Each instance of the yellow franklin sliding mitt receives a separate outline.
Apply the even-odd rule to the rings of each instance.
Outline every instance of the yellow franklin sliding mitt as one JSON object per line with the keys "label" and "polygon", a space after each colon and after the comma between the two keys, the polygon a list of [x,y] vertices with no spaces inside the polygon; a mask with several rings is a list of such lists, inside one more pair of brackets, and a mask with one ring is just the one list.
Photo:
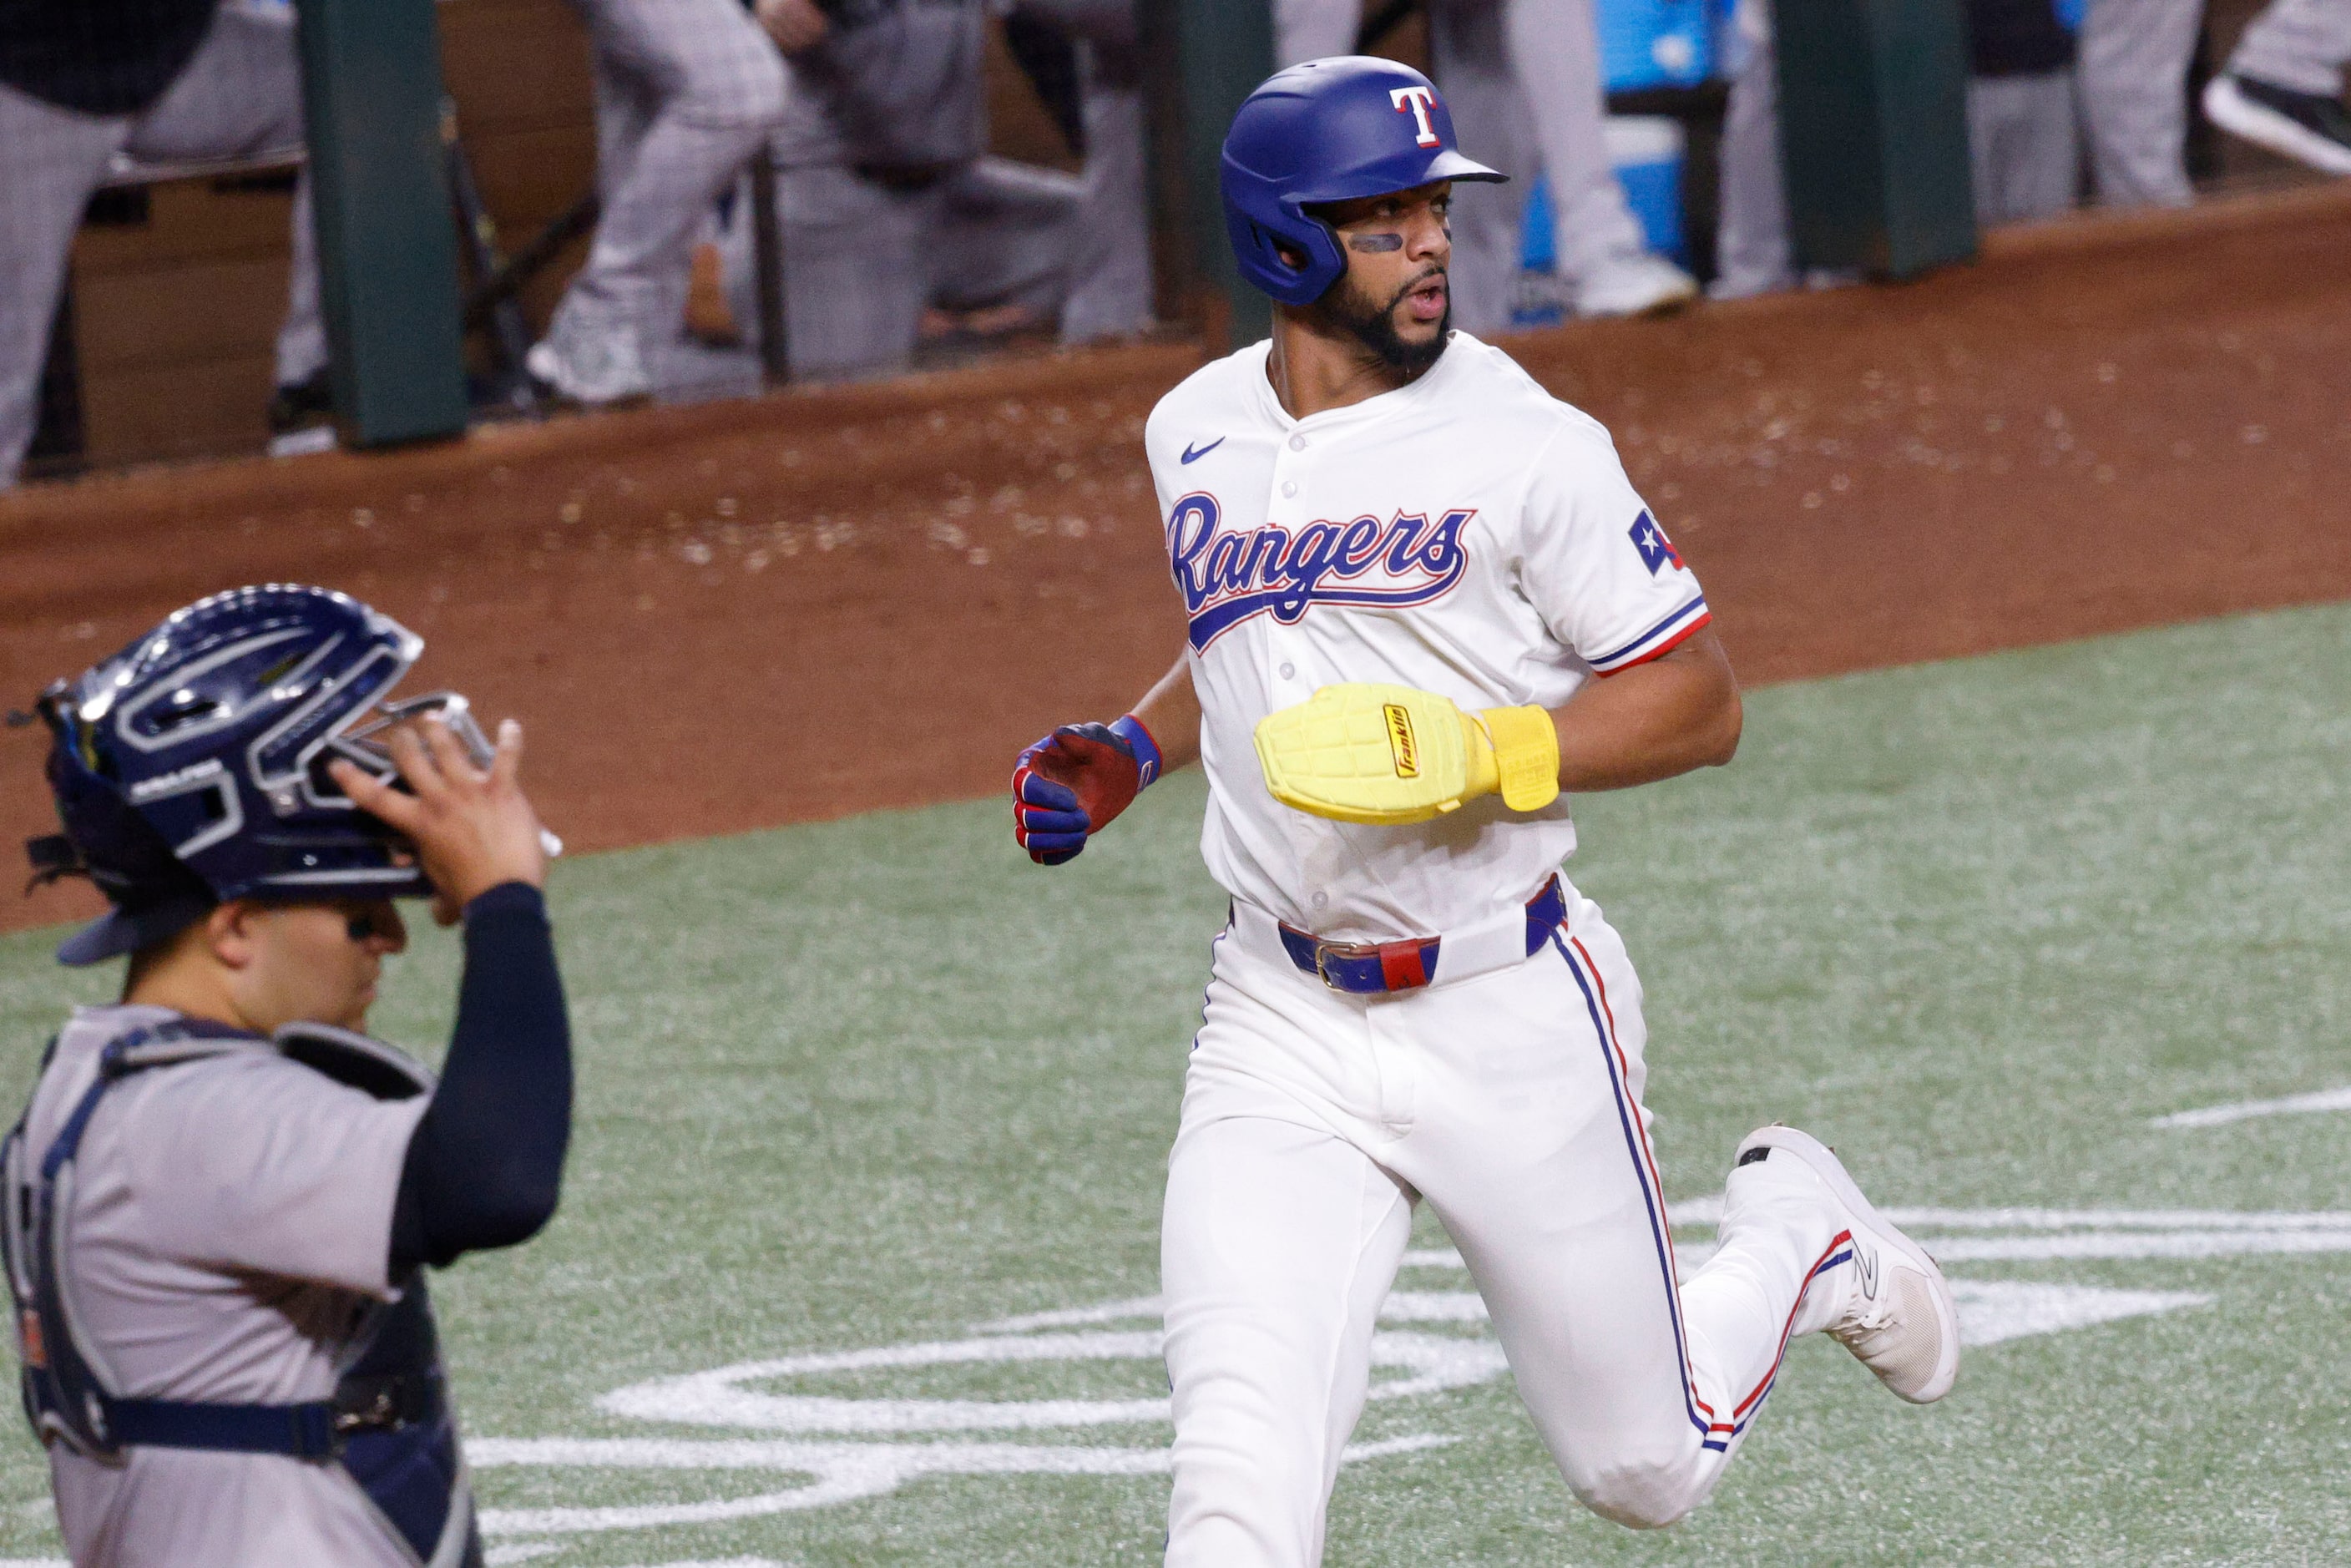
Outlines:
{"label": "yellow franklin sliding mitt", "polygon": [[1548,713],[1536,706],[1494,708],[1470,714],[1438,694],[1400,685],[1354,683],[1322,686],[1308,702],[1275,712],[1258,724],[1254,739],[1270,791],[1287,806],[1324,818],[1364,824],[1402,824],[1425,821],[1457,809],[1466,800],[1499,790],[1510,809],[1527,811],[1547,805],[1557,797],[1559,758],[1556,729]]}

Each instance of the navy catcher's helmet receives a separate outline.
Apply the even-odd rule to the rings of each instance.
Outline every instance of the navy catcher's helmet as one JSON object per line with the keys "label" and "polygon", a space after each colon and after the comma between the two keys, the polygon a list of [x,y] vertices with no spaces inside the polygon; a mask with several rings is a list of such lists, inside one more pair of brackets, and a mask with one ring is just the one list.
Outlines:
{"label": "navy catcher's helmet", "polygon": [[115,908],[63,944],[57,956],[66,964],[92,964],[168,937],[230,898],[415,895],[432,891],[401,839],[379,820],[357,809],[325,769],[329,758],[344,758],[385,779],[397,775],[386,750],[370,737],[401,716],[439,711],[479,760],[490,753],[462,697],[441,692],[394,705],[382,700],[423,650],[422,638],[356,600],[318,588],[272,585],[218,593],[177,612],[110,659],[45,690],[37,706],[54,734],[47,769],[64,833],[28,843],[37,883],[73,873],[90,876]]}
{"label": "navy catcher's helmet", "polygon": [[[1439,180],[1500,182],[1508,177],[1459,153],[1449,111],[1429,78],[1408,67],[1382,58],[1349,55],[1308,62],[1280,71],[1259,86],[1238,109],[1223,146],[1220,183],[1230,239],[1241,276],[1280,302],[1301,307],[1320,298],[1347,270],[1344,256],[1331,227],[1303,212],[1307,205],[1395,193]],[[1305,256],[1302,268],[1283,259],[1278,246]]]}

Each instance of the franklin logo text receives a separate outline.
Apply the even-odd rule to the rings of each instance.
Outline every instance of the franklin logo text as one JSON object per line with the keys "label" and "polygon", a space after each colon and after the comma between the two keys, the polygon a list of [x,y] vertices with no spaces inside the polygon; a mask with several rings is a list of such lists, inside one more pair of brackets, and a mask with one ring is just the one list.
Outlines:
{"label": "franklin logo text", "polygon": [[1396,776],[1405,779],[1417,778],[1416,748],[1409,715],[1405,707],[1396,704],[1385,704],[1383,709]]}

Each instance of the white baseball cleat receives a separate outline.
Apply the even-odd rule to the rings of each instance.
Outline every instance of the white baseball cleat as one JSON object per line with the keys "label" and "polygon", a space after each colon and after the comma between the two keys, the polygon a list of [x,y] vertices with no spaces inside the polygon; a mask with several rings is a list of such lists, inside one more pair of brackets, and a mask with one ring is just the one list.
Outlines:
{"label": "white baseball cleat", "polygon": [[555,331],[527,351],[526,370],[544,387],[562,398],[590,407],[605,407],[638,401],[650,396],[653,388],[633,333],[622,328],[602,332],[568,331],[559,338]]}
{"label": "white baseball cleat", "polygon": [[1674,309],[1698,297],[1698,285],[1687,272],[1663,257],[1643,252],[1614,258],[1576,281],[1573,293],[1575,313],[1581,317],[1621,318],[1657,314]]}
{"label": "white baseball cleat", "polygon": [[1940,1269],[1926,1251],[1877,1213],[1860,1191],[1833,1151],[1806,1133],[1774,1124],[1756,1130],[1740,1145],[1733,1169],[1771,1159],[1798,1161],[1824,1188],[1837,1212],[1838,1228],[1850,1235],[1852,1267],[1821,1275],[1811,1289],[1832,1283],[1846,1291],[1844,1301],[1834,1303],[1823,1331],[1846,1347],[1897,1396],[1914,1404],[1932,1403],[1949,1393],[1956,1381],[1960,1354],[1959,1326],[1955,1298]]}
{"label": "white baseball cleat", "polygon": [[2223,73],[2213,77],[2205,89],[2201,103],[2208,119],[2222,129],[2273,152],[2329,173],[2351,176],[2351,118],[2338,97],[2303,92],[2255,78]]}

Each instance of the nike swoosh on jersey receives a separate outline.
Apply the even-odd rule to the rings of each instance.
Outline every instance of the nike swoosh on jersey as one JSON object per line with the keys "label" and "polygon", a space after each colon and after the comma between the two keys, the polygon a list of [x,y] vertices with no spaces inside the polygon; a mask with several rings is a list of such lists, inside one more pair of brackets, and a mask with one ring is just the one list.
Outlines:
{"label": "nike swoosh on jersey", "polygon": [[1227,437],[1220,437],[1216,441],[1196,450],[1188,444],[1181,457],[1181,462],[1185,465],[1188,465],[1204,456],[1224,443]]}

